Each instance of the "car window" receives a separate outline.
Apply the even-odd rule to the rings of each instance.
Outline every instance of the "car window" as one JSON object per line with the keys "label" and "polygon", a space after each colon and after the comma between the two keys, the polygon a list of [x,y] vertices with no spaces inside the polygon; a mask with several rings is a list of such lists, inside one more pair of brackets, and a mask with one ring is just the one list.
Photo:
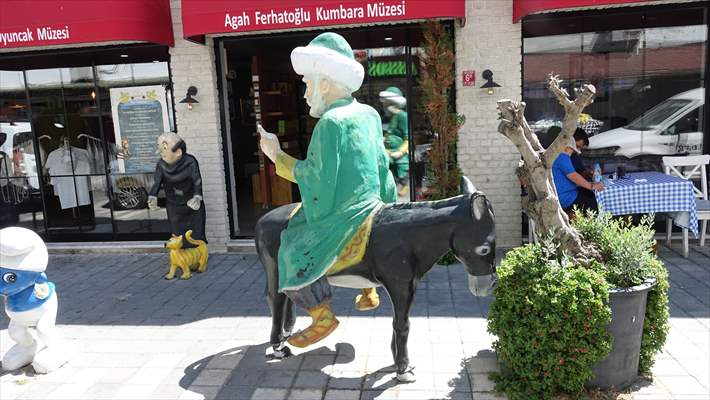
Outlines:
{"label": "car window", "polygon": [[650,130],[662,124],[666,120],[691,103],[691,100],[679,99],[668,99],[654,107],[649,111],[645,113],[631,123],[625,128],[632,130]]}
{"label": "car window", "polygon": [[678,121],[662,132],[663,135],[673,135],[686,133],[699,132],[700,130],[700,116],[702,113],[703,105],[683,115]]}

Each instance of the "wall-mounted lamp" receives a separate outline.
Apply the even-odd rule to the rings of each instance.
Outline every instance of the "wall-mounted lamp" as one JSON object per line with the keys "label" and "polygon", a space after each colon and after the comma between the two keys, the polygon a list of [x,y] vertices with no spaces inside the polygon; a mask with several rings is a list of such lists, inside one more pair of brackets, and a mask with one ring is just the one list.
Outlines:
{"label": "wall-mounted lamp", "polygon": [[179,102],[180,103],[186,103],[188,108],[188,110],[192,110],[193,106],[193,104],[199,103],[196,99],[192,98],[197,94],[198,90],[195,86],[190,86],[187,90],[186,97]]}
{"label": "wall-mounted lamp", "polygon": [[493,74],[491,70],[487,69],[482,72],[482,78],[486,80],[487,82],[482,85],[481,88],[483,88],[487,89],[487,93],[491,96],[494,92],[494,88],[498,87],[502,87],[501,86],[493,81]]}

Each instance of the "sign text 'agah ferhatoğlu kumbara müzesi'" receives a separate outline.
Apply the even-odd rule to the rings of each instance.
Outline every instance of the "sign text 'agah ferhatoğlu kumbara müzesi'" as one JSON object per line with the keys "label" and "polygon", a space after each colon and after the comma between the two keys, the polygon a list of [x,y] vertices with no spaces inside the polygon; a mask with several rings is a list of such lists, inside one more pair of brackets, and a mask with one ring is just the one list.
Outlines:
{"label": "sign text 'agah ferhato\u011flu kumbara m\u00fczesi'", "polygon": [[245,11],[238,15],[225,14],[224,26],[236,31],[243,27],[260,26],[279,24],[292,24],[298,26],[315,21],[329,21],[341,23],[346,23],[350,20],[369,18],[377,19],[391,17],[400,17],[406,15],[406,0],[394,3],[376,2],[366,3],[362,6],[347,7],[340,4],[336,7],[319,6],[312,9],[297,7],[291,10],[278,10],[270,9],[253,11],[253,16]]}
{"label": "sign text 'agah ferhato\u011flu kumbara m\u00fczesi'", "polygon": [[32,42],[39,41],[43,42],[48,41],[70,39],[70,32],[69,27],[65,25],[63,28],[56,28],[49,26],[34,29],[27,28],[21,31],[7,32],[0,32],[0,47],[4,47],[11,43],[24,42]]}

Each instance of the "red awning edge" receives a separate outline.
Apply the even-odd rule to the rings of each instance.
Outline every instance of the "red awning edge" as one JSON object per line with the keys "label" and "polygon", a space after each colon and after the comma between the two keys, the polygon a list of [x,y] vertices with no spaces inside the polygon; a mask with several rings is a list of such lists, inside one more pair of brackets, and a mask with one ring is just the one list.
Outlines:
{"label": "red awning edge", "polygon": [[517,23],[523,18],[528,15],[540,12],[572,8],[620,4],[645,3],[651,0],[513,0],[513,23]]}
{"label": "red awning edge", "polygon": [[57,45],[122,41],[134,41],[147,42],[173,46],[174,40],[170,10],[170,0],[103,0],[99,2],[92,0],[44,0],[40,2],[33,0],[1,0],[0,5],[0,49]]}
{"label": "red awning edge", "polygon": [[309,28],[313,27],[381,23],[397,21],[420,20],[439,18],[465,18],[465,0],[444,0],[432,1],[410,0],[278,0],[240,1],[228,0],[182,0],[182,13],[183,37],[199,42],[199,35],[216,34]]}

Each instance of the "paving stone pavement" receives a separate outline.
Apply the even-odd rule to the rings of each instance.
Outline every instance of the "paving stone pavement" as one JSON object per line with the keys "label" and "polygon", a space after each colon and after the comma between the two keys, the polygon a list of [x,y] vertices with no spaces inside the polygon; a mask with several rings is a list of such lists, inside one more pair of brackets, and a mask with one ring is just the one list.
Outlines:
{"label": "paving stone pavement", "polygon": [[[491,298],[474,298],[468,291],[464,270],[459,266],[435,267],[420,284],[411,314],[410,355],[418,380],[405,386],[395,384],[389,344],[391,335],[391,304],[380,288],[382,303],[379,309],[363,313],[355,311],[352,303],[357,291],[338,288],[334,294],[334,309],[342,324],[328,339],[308,349],[294,349],[295,356],[280,362],[267,361],[265,355],[270,328],[270,317],[263,297],[264,279],[260,263],[254,255],[212,254],[207,271],[186,281],[161,279],[167,268],[167,254],[117,254],[57,255],[50,255],[49,277],[57,284],[60,302],[57,328],[66,348],[76,352],[67,365],[49,375],[33,375],[31,368],[0,374],[0,399],[266,399],[346,400],[373,399],[505,399],[495,391],[488,374],[499,369],[491,345],[493,339],[486,331],[486,317]],[[666,348],[657,358],[654,383],[635,386],[631,397],[640,400],[661,399],[710,400],[710,247],[692,246],[690,259],[680,257],[677,246],[660,249],[671,276],[671,330]],[[0,312],[0,354],[13,345],[7,334],[8,319]],[[309,319],[300,317],[295,328],[306,327]]]}

